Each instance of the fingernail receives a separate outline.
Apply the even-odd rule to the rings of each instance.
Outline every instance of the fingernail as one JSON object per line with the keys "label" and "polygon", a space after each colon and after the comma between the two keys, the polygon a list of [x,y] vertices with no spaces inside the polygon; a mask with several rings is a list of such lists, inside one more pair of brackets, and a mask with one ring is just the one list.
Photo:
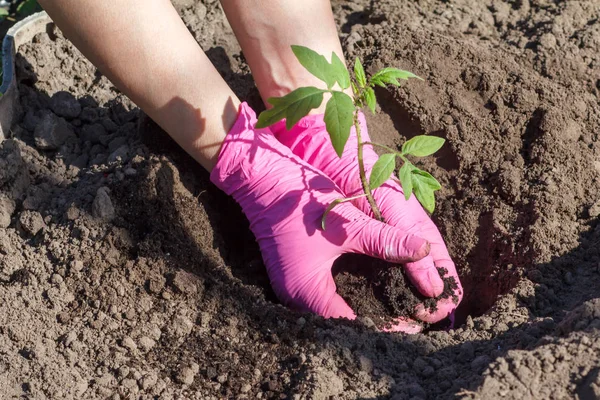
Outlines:
{"label": "fingernail", "polygon": [[417,261],[428,255],[430,251],[431,246],[429,242],[417,236],[411,236],[408,241],[407,246],[410,249],[417,249],[413,253],[413,261]]}

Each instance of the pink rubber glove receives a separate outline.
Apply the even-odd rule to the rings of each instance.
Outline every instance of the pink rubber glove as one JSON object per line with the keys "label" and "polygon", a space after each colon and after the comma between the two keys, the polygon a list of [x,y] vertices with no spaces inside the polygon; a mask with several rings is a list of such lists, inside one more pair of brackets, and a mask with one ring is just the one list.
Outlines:
{"label": "pink rubber glove", "polygon": [[320,226],[322,214],[329,203],[342,196],[341,191],[328,177],[296,156],[276,139],[268,129],[255,129],[256,115],[244,102],[240,107],[237,120],[223,143],[217,164],[211,174],[211,181],[238,202],[250,222],[250,227],[258,242],[274,290],[281,302],[295,309],[314,312],[326,317],[343,317],[354,319],[356,314],[337,293],[331,270],[334,260],[344,253],[357,252],[397,262],[404,262],[423,258],[429,253],[429,243],[423,239],[372,219],[348,202],[338,206],[327,216],[327,228],[324,232]]}
{"label": "pink rubber glove", "polygon": [[[414,234],[426,239],[431,245],[431,250],[428,256],[419,261],[405,264],[405,269],[411,281],[424,296],[437,297],[443,292],[443,284],[436,267],[446,268],[449,276],[453,276],[459,286],[455,292],[459,303],[462,298],[463,292],[454,264],[449,255],[443,240],[437,228],[413,195],[406,202],[401,186],[397,180],[391,179],[372,193],[386,222],[406,234]],[[277,138],[303,160],[322,171],[338,185],[347,196],[351,196],[362,193],[357,161],[357,140],[354,127],[340,159],[331,144],[322,115],[307,115],[288,132],[283,121],[270,127]],[[436,322],[452,315],[458,303],[454,303],[450,298],[439,302],[437,311],[431,312],[420,304],[415,311],[415,317],[426,322]],[[363,156],[367,177],[378,156],[370,146],[364,146]],[[356,207],[371,217],[372,211],[365,197],[353,202]],[[361,137],[363,141],[370,141],[364,116],[361,112],[359,120],[361,128]],[[411,330],[411,326],[404,327],[400,323],[394,330]]]}

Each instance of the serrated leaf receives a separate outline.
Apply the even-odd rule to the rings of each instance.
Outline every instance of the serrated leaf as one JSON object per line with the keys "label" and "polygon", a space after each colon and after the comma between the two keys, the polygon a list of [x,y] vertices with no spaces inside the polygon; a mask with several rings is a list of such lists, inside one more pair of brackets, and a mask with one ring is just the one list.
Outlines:
{"label": "serrated leaf", "polygon": [[371,77],[370,84],[374,84],[379,86],[384,87],[388,84],[400,86],[398,79],[407,80],[410,78],[423,79],[408,71],[401,70],[396,68],[383,68]]}
{"label": "serrated leaf", "polygon": [[382,155],[381,155],[374,165],[371,171],[369,179],[369,185],[372,191],[373,190],[380,186],[388,180],[392,174],[395,168],[396,164],[395,162],[396,154],[392,153],[387,153]]}
{"label": "serrated leaf", "polygon": [[419,169],[415,167],[412,168],[413,183],[416,178],[433,191],[441,189],[441,185],[432,175],[425,171]]}
{"label": "serrated leaf", "polygon": [[430,214],[435,210],[435,198],[434,191],[440,189],[441,186],[437,180],[427,172],[414,167],[411,174],[412,178],[413,190],[415,195],[421,204]]}
{"label": "serrated leaf", "polygon": [[332,88],[336,81],[336,75],[334,67],[328,62],[324,56],[304,46],[292,45],[292,50],[299,61],[311,74],[326,83],[328,89]]}
{"label": "serrated leaf", "polygon": [[409,140],[403,144],[402,149],[402,153],[405,155],[411,155],[415,156],[420,157],[428,156],[438,151],[442,147],[445,142],[445,139],[439,137],[426,135],[418,135]]}
{"label": "serrated leaf", "polygon": [[366,75],[363,67],[359,59],[357,57],[356,59],[354,69],[355,77],[359,87],[364,88],[366,84]]}
{"label": "serrated leaf", "polygon": [[286,118],[286,128],[289,130],[302,118],[308,114],[311,110],[320,106],[323,100],[324,90],[313,87],[304,87],[295,90],[285,96],[277,98],[270,98],[267,100],[273,107],[262,112],[258,117],[257,128],[265,128],[285,118]]}
{"label": "serrated leaf", "polygon": [[375,114],[376,103],[376,99],[374,90],[370,87],[366,87],[364,92],[365,100],[367,105],[370,109],[373,114]]}
{"label": "serrated leaf", "polygon": [[[375,81],[371,79],[370,84],[372,85],[376,85],[385,88],[386,86],[387,85],[379,80],[377,80]],[[399,84],[395,85],[396,86],[400,86],[399,82],[396,82]]]}
{"label": "serrated leaf", "polygon": [[413,190],[412,175],[412,171],[414,167],[409,161],[405,161],[403,165],[398,172],[398,177],[400,181],[404,194],[405,199],[408,201]]}
{"label": "serrated leaf", "polygon": [[343,61],[339,58],[335,52],[332,52],[332,60],[331,65],[334,71],[336,80],[341,89],[347,89],[350,85],[350,76],[347,68]]}
{"label": "serrated leaf", "polygon": [[346,143],[350,134],[350,129],[353,124],[353,118],[354,106],[352,98],[344,93],[337,91],[333,91],[332,96],[327,103],[324,117],[324,121],[326,125],[326,129],[330,136],[331,141],[334,148],[339,157],[341,157]]}

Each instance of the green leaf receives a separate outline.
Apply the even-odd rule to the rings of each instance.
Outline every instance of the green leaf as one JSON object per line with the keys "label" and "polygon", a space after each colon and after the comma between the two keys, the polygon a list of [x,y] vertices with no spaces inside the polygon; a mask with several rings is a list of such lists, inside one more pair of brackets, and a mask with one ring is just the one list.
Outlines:
{"label": "green leaf", "polygon": [[376,103],[376,99],[374,90],[370,87],[366,87],[365,90],[364,95],[367,106],[368,106],[373,114],[375,114]]}
{"label": "green leaf", "polygon": [[26,0],[21,3],[18,6],[16,11],[19,16],[24,17],[28,16],[34,13],[40,9],[41,9],[38,4],[37,0]]}
{"label": "green leaf", "polygon": [[442,147],[446,140],[440,137],[424,135],[420,135],[414,137],[403,144],[402,149],[402,153],[405,155],[411,155],[419,157],[429,156],[437,151]]}
{"label": "green leaf", "polygon": [[398,79],[407,80],[410,78],[415,78],[420,80],[424,80],[423,79],[412,73],[408,71],[401,70],[396,68],[383,68],[371,77],[370,84],[385,87],[387,83],[396,86],[400,86]]}
{"label": "green leaf", "polygon": [[341,157],[346,143],[350,134],[350,129],[353,123],[353,118],[354,106],[352,98],[344,93],[337,91],[333,91],[332,96],[327,103],[324,117],[324,121],[326,125],[327,132],[329,133],[332,144],[339,157]]}
{"label": "green leaf", "polygon": [[442,187],[435,178],[426,172],[414,167],[411,174],[414,193],[417,198],[422,205],[429,213],[433,213],[435,209],[435,200],[434,191],[439,189]]}
{"label": "green leaf", "polygon": [[341,89],[346,89],[350,87],[350,76],[347,67],[337,55],[335,52],[332,52],[332,60],[331,65],[334,71],[336,80]]}
{"label": "green leaf", "polygon": [[430,214],[434,212],[435,208],[435,199],[434,192],[426,187],[422,187],[418,181],[413,183],[414,187],[414,193],[417,199],[421,204]]}
{"label": "green leaf", "polygon": [[354,67],[354,71],[357,83],[358,83],[359,87],[364,88],[366,84],[366,77],[364,69],[359,59],[357,57],[355,63]]}
{"label": "green leaf", "polygon": [[292,50],[299,61],[311,74],[326,83],[328,89],[332,88],[336,81],[336,69],[328,62],[324,56],[306,47],[296,45],[292,45]]}
{"label": "green leaf", "polygon": [[413,190],[412,175],[412,171],[414,167],[409,161],[405,161],[403,165],[400,169],[398,173],[398,177],[400,181],[404,194],[406,200],[408,200]]}
{"label": "green leaf", "polygon": [[417,179],[433,191],[441,189],[441,185],[432,175],[425,171],[419,169],[413,166],[412,172],[413,180]]}
{"label": "green leaf", "polygon": [[5,17],[9,15],[9,13],[8,9],[4,8],[0,8],[0,18],[1,18]]}
{"label": "green leaf", "polygon": [[274,97],[267,100],[274,108],[263,111],[259,116],[256,128],[265,128],[285,118],[286,118],[286,128],[289,130],[302,118],[308,114],[311,110],[320,106],[323,100],[323,95],[326,91],[315,87],[302,87],[282,97]]}
{"label": "green leaf", "polygon": [[376,163],[374,165],[371,171],[369,179],[369,185],[372,191],[373,190],[380,186],[388,180],[392,174],[395,168],[396,164],[395,162],[396,154],[392,153],[388,153],[380,156]]}

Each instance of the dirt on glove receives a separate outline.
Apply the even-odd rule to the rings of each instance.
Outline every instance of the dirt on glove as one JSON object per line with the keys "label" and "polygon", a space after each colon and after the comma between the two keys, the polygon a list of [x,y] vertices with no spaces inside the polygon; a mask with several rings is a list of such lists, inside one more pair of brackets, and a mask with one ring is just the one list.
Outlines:
{"label": "dirt on glove", "polygon": [[[367,116],[372,139],[392,147],[417,134],[433,134],[448,139],[439,156],[417,164],[437,177],[442,185],[434,218],[456,264],[466,293],[452,329],[437,328],[418,335],[389,334],[378,330],[375,317],[401,311],[408,303],[395,290],[408,294],[400,268],[391,269],[365,258],[346,261],[359,269],[336,274],[340,291],[360,313],[357,321],[331,320],[295,312],[278,304],[269,284],[257,245],[237,204],[209,183],[208,174],[175,145],[73,47],[56,28],[39,34],[18,52],[19,111],[10,139],[0,142],[0,398],[59,399],[246,399],[469,398],[496,399],[598,398],[600,394],[600,127],[600,5],[595,1],[360,1],[332,3],[348,63],[360,56],[369,74],[386,65],[409,70],[426,79],[393,90],[379,89],[377,114]],[[178,1],[173,2],[193,35],[237,94],[259,111],[262,106],[247,65],[217,1]],[[396,299],[385,304],[375,294]]]}

